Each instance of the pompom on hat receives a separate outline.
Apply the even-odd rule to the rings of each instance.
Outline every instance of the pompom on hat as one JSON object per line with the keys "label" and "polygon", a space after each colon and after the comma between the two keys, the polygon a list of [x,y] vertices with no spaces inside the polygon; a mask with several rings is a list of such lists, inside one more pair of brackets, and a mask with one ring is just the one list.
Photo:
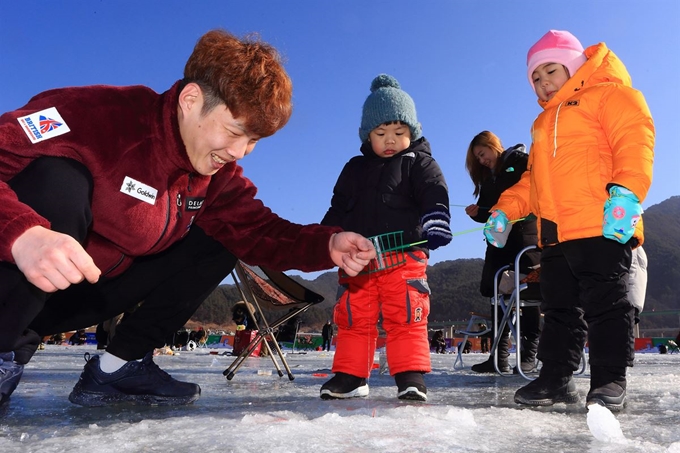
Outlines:
{"label": "pompom on hat", "polygon": [[394,121],[400,121],[409,126],[411,134],[411,140],[416,140],[421,137],[421,126],[417,119],[414,101],[406,92],[402,90],[397,80],[392,76],[385,74],[381,74],[372,80],[370,89],[371,93],[364,102],[361,124],[359,134],[362,143],[367,140],[371,131],[382,124]]}
{"label": "pompom on hat", "polygon": [[527,56],[527,67],[529,83],[534,88],[532,75],[538,66],[549,62],[562,64],[568,69],[570,77],[574,76],[578,69],[585,63],[587,59],[584,53],[584,49],[579,40],[568,31],[550,30],[533,45],[529,50]]}

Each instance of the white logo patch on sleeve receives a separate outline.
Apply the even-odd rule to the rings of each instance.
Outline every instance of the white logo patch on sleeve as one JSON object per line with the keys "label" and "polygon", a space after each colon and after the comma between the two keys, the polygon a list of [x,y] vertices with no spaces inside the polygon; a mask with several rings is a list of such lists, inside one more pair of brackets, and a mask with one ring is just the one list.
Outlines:
{"label": "white logo patch on sleeve", "polygon": [[33,144],[67,133],[71,130],[60,115],[55,107],[52,107],[33,114],[17,118],[25,133]]}
{"label": "white logo patch on sleeve", "polygon": [[157,189],[142,183],[126,175],[120,190],[123,193],[145,202],[154,205],[157,197]]}

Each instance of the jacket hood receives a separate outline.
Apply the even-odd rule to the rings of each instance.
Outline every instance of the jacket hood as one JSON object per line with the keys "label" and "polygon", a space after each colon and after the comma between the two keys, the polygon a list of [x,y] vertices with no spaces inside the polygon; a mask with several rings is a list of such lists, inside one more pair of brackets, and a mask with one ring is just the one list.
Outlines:
{"label": "jacket hood", "polygon": [[[431,156],[431,149],[429,143],[425,137],[420,138],[411,142],[410,146],[406,149],[390,158],[402,155],[405,153],[412,151],[417,152],[422,152],[426,154]],[[368,158],[372,158],[383,159],[376,155],[373,150],[370,142],[366,141],[361,146],[360,150],[363,155]]]}
{"label": "jacket hood", "polygon": [[539,105],[545,109],[559,104],[572,96],[573,93],[588,87],[603,83],[617,83],[625,86],[632,87],[632,80],[623,62],[607,47],[605,43],[600,43],[584,49],[587,60],[579,69],[549,101],[538,100]]}
{"label": "jacket hood", "polygon": [[524,155],[527,154],[525,145],[521,144],[517,144],[507,149],[501,154],[502,163],[511,162],[517,158],[520,154]]}

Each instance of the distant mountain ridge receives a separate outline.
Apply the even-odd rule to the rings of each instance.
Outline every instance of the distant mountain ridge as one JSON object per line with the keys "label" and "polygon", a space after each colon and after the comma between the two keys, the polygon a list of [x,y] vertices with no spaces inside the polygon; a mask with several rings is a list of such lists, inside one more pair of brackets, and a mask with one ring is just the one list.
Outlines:
{"label": "distant mountain ridge", "polygon": [[[674,196],[647,209],[644,214],[645,238],[644,248],[648,257],[648,283],[645,311],[680,310],[680,205],[680,196]],[[429,318],[430,322],[444,322],[467,319],[471,311],[485,313],[489,312],[489,301],[479,294],[479,285],[483,261],[479,259],[460,259],[440,262],[428,268],[428,282],[432,292],[431,299],[431,312]],[[309,310],[303,316],[304,325],[314,329],[320,329],[321,325],[332,316],[332,309],[338,289],[336,271],[329,271],[310,281],[298,276],[294,278],[325,297],[325,302]],[[191,321],[206,323],[227,324],[231,321],[231,307],[241,298],[234,285],[221,285],[206,300],[195,314]],[[662,324],[664,319],[655,319],[651,322]]]}

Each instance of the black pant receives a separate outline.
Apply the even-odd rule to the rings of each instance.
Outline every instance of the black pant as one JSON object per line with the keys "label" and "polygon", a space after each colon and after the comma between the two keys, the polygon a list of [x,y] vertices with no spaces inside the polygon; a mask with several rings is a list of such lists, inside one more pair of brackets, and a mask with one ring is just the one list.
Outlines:
{"label": "black pant", "polygon": [[[497,353],[500,360],[507,361],[509,354],[509,345],[508,340],[510,333],[510,328],[508,324],[506,324],[501,332],[497,332],[502,340],[499,341],[497,348]],[[491,310],[490,319],[494,320],[494,310],[496,318],[499,322],[503,317],[503,311],[500,306],[492,305]],[[494,339],[493,330],[487,336],[493,345]],[[494,358],[490,357],[490,361]],[[488,347],[487,350],[488,353]]]}
{"label": "black pant", "polygon": [[331,342],[331,338],[327,337],[323,337],[322,350],[330,351]]}
{"label": "black pant", "polygon": [[[521,328],[519,343],[522,350],[522,360],[532,361],[535,359],[538,341],[541,332],[540,321],[540,311],[539,307],[533,306],[521,307],[520,314],[522,318],[520,322]],[[497,351],[499,359],[503,360],[507,360],[509,356],[509,349],[508,338],[510,334],[510,327],[507,323],[501,332],[499,332],[501,340],[498,344]],[[494,339],[492,330],[490,333],[481,337],[481,343],[482,353],[489,352],[489,339],[492,344]],[[499,322],[504,315],[501,307],[496,305],[496,315]],[[491,313],[491,319],[494,315],[494,307],[492,304]]]}
{"label": "black pant", "polygon": [[490,339],[492,339],[493,335],[485,335],[483,336],[482,336],[480,341],[481,347],[481,352],[484,353],[488,353],[490,348]]}
{"label": "black pant", "polygon": [[521,318],[520,345],[522,352],[522,361],[533,361],[536,355],[541,329],[541,314],[538,306],[527,306],[521,308]]}
{"label": "black pant", "polygon": [[[8,263],[0,263],[0,351],[15,351],[17,362],[27,363],[43,336],[91,326],[131,309],[143,301],[141,305],[123,319],[107,349],[111,353],[125,360],[139,359],[154,348],[163,346],[167,337],[183,326],[205,299],[232,270],[238,260],[215,240],[207,236],[200,228],[193,226],[185,238],[159,254],[139,258],[121,275],[111,278],[103,277],[95,284],[84,282],[54,293],[45,293],[29,283],[16,266]],[[79,163],[69,159],[44,157],[35,161],[9,182],[21,200],[51,222],[53,230],[71,235],[81,243],[85,242],[91,221],[90,196],[93,184],[89,171]]]}
{"label": "black pant", "polygon": [[634,308],[627,298],[628,271],[631,263],[631,246],[601,237],[568,241],[542,250],[540,285],[543,302],[540,308],[544,315],[544,324],[538,347],[538,358],[546,364],[578,369],[586,339],[589,345],[590,365],[600,367],[624,367],[633,365],[634,355]]}

